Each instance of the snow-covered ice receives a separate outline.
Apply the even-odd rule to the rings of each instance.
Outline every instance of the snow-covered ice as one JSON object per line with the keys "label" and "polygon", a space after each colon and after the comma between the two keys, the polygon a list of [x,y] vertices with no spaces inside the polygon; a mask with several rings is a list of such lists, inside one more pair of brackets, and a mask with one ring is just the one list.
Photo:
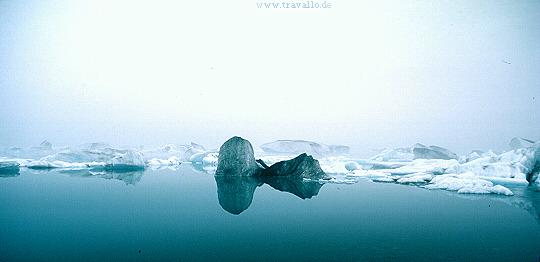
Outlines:
{"label": "snow-covered ice", "polygon": [[424,187],[428,189],[441,189],[453,191],[457,191],[457,193],[466,193],[473,194],[471,193],[483,194],[492,193],[506,195],[513,195],[513,192],[507,188],[501,185],[495,185],[490,181],[478,178],[474,173],[468,172],[469,173],[457,174],[447,174],[436,176]]}

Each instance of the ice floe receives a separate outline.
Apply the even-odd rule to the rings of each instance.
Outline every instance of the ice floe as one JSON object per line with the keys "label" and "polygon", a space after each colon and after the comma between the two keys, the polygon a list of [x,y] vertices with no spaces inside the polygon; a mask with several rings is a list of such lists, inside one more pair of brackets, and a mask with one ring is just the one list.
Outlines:
{"label": "ice floe", "polygon": [[438,176],[433,177],[429,183],[429,184],[424,186],[424,188],[431,189],[441,189],[453,191],[457,191],[457,193],[464,194],[487,194],[491,193],[512,196],[513,192],[507,188],[501,185],[495,185],[490,181],[478,178],[475,174],[471,172],[460,174],[446,174]]}

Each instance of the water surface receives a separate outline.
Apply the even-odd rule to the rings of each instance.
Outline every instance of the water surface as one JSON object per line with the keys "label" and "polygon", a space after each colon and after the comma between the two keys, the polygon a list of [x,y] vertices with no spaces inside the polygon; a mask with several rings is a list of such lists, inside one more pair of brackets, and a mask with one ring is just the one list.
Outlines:
{"label": "water surface", "polygon": [[0,177],[0,261],[19,260],[211,260],[400,260],[451,261],[466,260],[503,261],[538,261],[540,254],[540,193],[526,187],[512,188],[516,195],[511,197],[459,195],[452,192],[426,190],[418,187],[379,183],[363,180],[353,185],[306,183],[295,181],[263,181],[248,179],[224,180],[194,169],[189,165],[183,165],[177,170],[148,170],[143,172],[111,173],[101,176],[93,176],[88,173],[22,169],[19,175]]}

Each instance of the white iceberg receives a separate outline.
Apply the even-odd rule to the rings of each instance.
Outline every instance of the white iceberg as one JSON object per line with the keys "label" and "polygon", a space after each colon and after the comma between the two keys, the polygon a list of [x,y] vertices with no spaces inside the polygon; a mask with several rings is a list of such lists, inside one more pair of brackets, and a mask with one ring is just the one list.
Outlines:
{"label": "white iceberg", "polygon": [[412,148],[397,148],[393,149],[386,149],[384,150],[380,153],[370,158],[370,160],[376,161],[389,162],[396,162],[411,161],[414,159],[414,155],[412,151]]}
{"label": "white iceberg", "polygon": [[406,184],[418,184],[430,182],[432,180],[433,176],[432,174],[420,173],[417,173],[413,174],[405,175],[396,180],[397,183]]}
{"label": "white iceberg", "polygon": [[480,194],[485,194],[490,193],[506,195],[513,195],[512,191],[505,187],[500,185],[495,185],[490,181],[478,178],[479,177],[469,171],[468,173],[458,174],[446,174],[433,177],[429,183],[429,184],[424,186],[424,188],[433,190],[436,189],[440,189],[452,191],[457,191],[457,193]]}
{"label": "white iceberg", "polygon": [[152,168],[156,169],[162,167],[166,167],[177,166],[181,165],[181,161],[175,156],[171,156],[170,158],[166,159],[162,159],[154,158],[147,161],[146,160],[146,165]]}
{"label": "white iceberg", "polygon": [[217,166],[219,154],[218,152],[213,152],[206,154],[202,159],[202,161],[203,165],[210,166]]}
{"label": "white iceberg", "polygon": [[127,152],[123,154],[116,156],[108,161],[105,166],[105,170],[112,171],[126,171],[143,170],[145,167],[145,163],[141,153],[136,151],[131,150],[127,150]]}
{"label": "white iceberg", "polygon": [[463,173],[470,172],[480,177],[487,177],[511,179],[518,183],[522,183],[526,181],[533,182],[537,180],[538,173],[540,169],[540,147],[538,143],[536,143],[529,147],[516,149],[497,155],[491,152],[473,160],[453,166],[446,171],[446,173]]}

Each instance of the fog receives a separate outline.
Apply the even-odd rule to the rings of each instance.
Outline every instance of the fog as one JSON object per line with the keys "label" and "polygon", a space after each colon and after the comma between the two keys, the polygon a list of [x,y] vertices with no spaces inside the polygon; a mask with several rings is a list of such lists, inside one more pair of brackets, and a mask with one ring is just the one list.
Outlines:
{"label": "fog", "polygon": [[379,148],[408,146],[418,142],[443,146],[462,154],[475,149],[507,150],[509,140],[516,136],[535,140],[540,139],[540,29],[540,1],[385,1],[378,3],[348,0],[332,0],[332,9],[258,9],[254,1],[0,1],[0,145],[33,146],[46,139],[56,145],[69,145],[98,141],[121,145],[154,145],[195,141],[208,147],[217,147],[230,136],[240,135],[256,144],[282,139],[300,139],[351,146],[356,155],[369,155]]}

